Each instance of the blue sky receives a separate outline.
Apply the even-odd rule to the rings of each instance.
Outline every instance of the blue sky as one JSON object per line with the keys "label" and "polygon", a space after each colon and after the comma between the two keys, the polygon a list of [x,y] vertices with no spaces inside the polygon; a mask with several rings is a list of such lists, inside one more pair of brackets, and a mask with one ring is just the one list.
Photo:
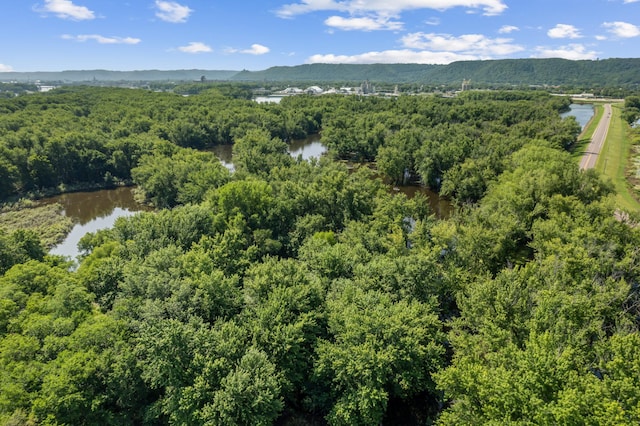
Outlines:
{"label": "blue sky", "polygon": [[570,59],[601,59],[615,57],[640,57],[640,0],[265,0],[261,1],[223,0],[5,0],[0,7],[0,71],[53,71],[87,69],[131,70],[162,69],[259,70],[278,65],[296,65],[308,63],[427,63],[444,64],[459,60],[547,57],[560,57]]}

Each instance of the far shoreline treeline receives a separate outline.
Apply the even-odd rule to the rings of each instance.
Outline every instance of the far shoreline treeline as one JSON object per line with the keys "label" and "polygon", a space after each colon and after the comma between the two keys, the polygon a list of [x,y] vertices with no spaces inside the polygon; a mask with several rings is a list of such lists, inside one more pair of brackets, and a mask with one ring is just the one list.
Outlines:
{"label": "far shoreline treeline", "polygon": [[56,72],[6,72],[0,74],[0,82],[58,82],[64,84],[83,82],[145,81],[149,82],[168,81],[221,81],[266,82],[358,82],[366,80],[379,83],[451,84],[459,84],[464,80],[469,80],[474,84],[562,86],[593,87],[623,87],[629,89],[637,89],[640,82],[640,58],[616,58],[600,60],[569,60],[557,58],[543,59],[509,59],[454,62],[446,65],[428,64],[308,64],[293,66],[278,66],[256,71],[218,70],[193,69],[189,70],[146,70],[124,71],[98,70],[72,70]]}

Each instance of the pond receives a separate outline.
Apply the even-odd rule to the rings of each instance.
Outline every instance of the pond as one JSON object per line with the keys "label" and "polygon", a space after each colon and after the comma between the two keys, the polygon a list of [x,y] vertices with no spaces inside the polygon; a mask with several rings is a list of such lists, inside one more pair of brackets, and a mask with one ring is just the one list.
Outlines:
{"label": "pond", "polygon": [[41,200],[41,204],[59,203],[63,206],[65,215],[73,220],[75,224],[72,230],[67,236],[64,241],[49,250],[51,254],[67,256],[73,259],[80,254],[77,245],[80,240],[86,233],[112,227],[118,217],[133,216],[136,212],[150,210],[150,208],[136,202],[133,195],[133,187],[120,187],[115,189],[68,193],[59,195]]}

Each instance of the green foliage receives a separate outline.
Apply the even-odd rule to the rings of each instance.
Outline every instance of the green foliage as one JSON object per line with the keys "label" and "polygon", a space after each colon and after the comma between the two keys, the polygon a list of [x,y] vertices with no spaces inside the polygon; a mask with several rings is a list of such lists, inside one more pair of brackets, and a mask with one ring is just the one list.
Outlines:
{"label": "green foliage", "polygon": [[[193,86],[189,97],[144,92],[79,88],[0,102],[0,171],[11,180],[0,190],[19,191],[54,183],[133,177],[146,197],[162,209],[117,220],[113,228],[86,235],[81,242],[83,255],[75,271],[59,257],[46,256],[34,232],[0,232],[0,421],[9,424],[379,424],[636,424],[639,418],[640,230],[614,215],[611,186],[592,171],[580,171],[566,151],[575,136],[575,122],[557,117],[568,101],[535,91],[468,92],[454,99],[403,96],[393,99],[326,96],[287,99],[280,105],[260,105],[242,100],[246,90]],[[335,156],[376,163],[376,172],[366,164],[291,160],[282,141],[317,128]],[[454,198],[458,205],[452,219],[436,219],[423,196],[410,199],[385,187],[377,173],[395,183],[420,179]],[[228,173],[211,153],[188,148],[235,142],[236,172]]]}
{"label": "green foliage", "polygon": [[233,149],[234,164],[237,171],[242,172],[247,172],[251,174],[266,176],[274,167],[287,167],[292,161],[287,151],[287,145],[282,141],[276,138],[271,138],[268,132],[264,130],[249,130],[246,134],[235,142]]}
{"label": "green foliage", "polygon": [[317,380],[325,383],[329,382],[333,405],[327,419],[330,424],[379,424],[383,418],[389,399],[393,397],[405,398],[420,392],[435,390],[430,375],[438,369],[442,363],[444,352],[439,322],[429,304],[402,301],[395,303],[385,294],[374,291],[363,291],[349,283],[344,283],[344,287],[337,289],[327,302],[330,338],[320,341],[317,349],[318,359],[316,366]]}
{"label": "green foliage", "polygon": [[[134,181],[144,193],[147,200],[158,208],[172,207],[178,204],[195,203],[203,202],[205,193],[210,189],[221,186],[229,180],[229,171],[221,165],[217,158],[212,153],[200,152],[187,149],[177,149],[168,156],[159,153],[142,156],[138,166],[131,171]],[[168,146],[166,150],[173,151]]]}
{"label": "green foliage", "polygon": [[623,119],[629,124],[634,124],[640,117],[640,96],[628,96],[625,101],[623,112]]}
{"label": "green foliage", "polygon": [[8,234],[0,230],[0,273],[4,273],[14,265],[23,263],[29,260],[42,260],[46,254],[38,236],[34,231],[18,229]]}

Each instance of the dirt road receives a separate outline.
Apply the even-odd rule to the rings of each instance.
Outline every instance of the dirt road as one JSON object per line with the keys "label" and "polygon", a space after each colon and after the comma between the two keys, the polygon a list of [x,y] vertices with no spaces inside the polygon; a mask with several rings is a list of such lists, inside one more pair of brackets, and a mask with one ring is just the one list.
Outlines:
{"label": "dirt road", "polygon": [[611,104],[604,104],[604,113],[596,129],[593,134],[591,141],[586,150],[580,162],[580,169],[583,170],[595,167],[598,157],[606,139],[607,134],[610,124],[612,111]]}

